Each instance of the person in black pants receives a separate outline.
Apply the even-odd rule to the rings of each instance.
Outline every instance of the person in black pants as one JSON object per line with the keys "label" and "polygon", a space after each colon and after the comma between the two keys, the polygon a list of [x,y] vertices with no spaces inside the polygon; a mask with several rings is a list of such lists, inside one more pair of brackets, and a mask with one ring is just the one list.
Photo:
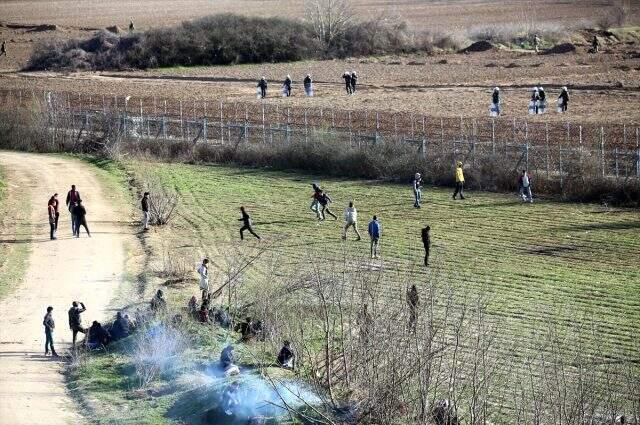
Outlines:
{"label": "person in black pants", "polygon": [[261,96],[261,98],[266,98],[267,92],[267,82],[265,77],[263,76],[258,83],[257,86],[260,90]]}
{"label": "person in black pants", "polygon": [[421,230],[421,236],[424,247],[425,252],[424,263],[425,266],[428,266],[428,262],[429,258],[431,241],[430,240],[430,226],[427,226]]}
{"label": "person in black pants", "polygon": [[354,94],[356,90],[356,85],[358,77],[355,71],[352,71],[351,76],[351,94]]}
{"label": "person in black pants", "polygon": [[74,235],[79,239],[80,225],[84,227],[88,236],[91,237],[90,231],[89,231],[86,219],[86,215],[87,213],[85,208],[82,204],[82,200],[78,200],[76,204],[72,209],[72,215],[75,219],[75,231]]}
{"label": "person in black pants", "polygon": [[342,77],[345,81],[345,85],[347,93],[347,94],[351,94],[352,93],[351,74],[347,72],[345,72]]}
{"label": "person in black pants", "polygon": [[330,215],[336,220],[337,220],[337,216],[333,214],[330,210],[328,206],[329,203],[332,203],[332,200],[326,192],[321,192],[323,193],[319,196],[318,201],[321,207],[320,214],[318,219],[323,221],[326,217],[325,216],[325,212]]}
{"label": "person in black pants", "polygon": [[60,216],[59,209],[59,204],[58,195],[59,194],[55,193],[54,194],[50,199],[48,205],[53,205],[55,212],[55,226],[54,230],[57,232],[59,217]]}
{"label": "person in black pants", "polygon": [[252,224],[250,216],[246,213],[245,209],[242,205],[240,208],[242,216],[238,221],[242,221],[243,225],[240,229],[240,236],[242,241],[244,239],[243,235],[243,231],[247,230],[254,236],[259,240],[261,239],[254,231],[252,228]]}
{"label": "person in black pants", "polygon": [[50,240],[54,240],[56,239],[55,232],[55,220],[56,222],[55,214],[55,210],[54,205],[50,203],[48,206],[48,218],[50,226]]}
{"label": "person in black pants", "polygon": [[287,75],[283,83],[284,93],[286,97],[290,97],[291,96],[291,92],[292,82],[290,75]]}

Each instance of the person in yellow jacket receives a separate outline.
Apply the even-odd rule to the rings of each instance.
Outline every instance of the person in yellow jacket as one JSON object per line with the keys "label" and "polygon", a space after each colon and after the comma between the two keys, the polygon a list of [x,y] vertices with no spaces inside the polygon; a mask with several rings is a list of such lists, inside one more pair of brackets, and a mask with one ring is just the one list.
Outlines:
{"label": "person in yellow jacket", "polygon": [[465,199],[463,191],[464,187],[464,183],[463,164],[461,161],[457,161],[457,166],[455,174],[456,187],[453,196],[454,201],[459,192],[460,195],[460,199]]}

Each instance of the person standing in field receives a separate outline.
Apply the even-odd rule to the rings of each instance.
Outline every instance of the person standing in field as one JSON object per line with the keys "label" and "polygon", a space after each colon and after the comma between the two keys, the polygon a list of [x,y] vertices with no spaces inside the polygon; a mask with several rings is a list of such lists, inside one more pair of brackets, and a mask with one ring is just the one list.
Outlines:
{"label": "person standing in field", "polygon": [[538,89],[539,103],[539,112],[540,114],[544,114],[546,110],[547,105],[546,98],[546,92],[545,92],[543,87],[539,85]]}
{"label": "person standing in field", "polygon": [[55,324],[54,320],[52,316],[53,307],[49,306],[43,320],[43,324],[45,331],[45,356],[49,354],[49,350],[53,357],[58,357],[54,347],[53,338],[53,333],[55,328]]}
{"label": "person standing in field", "polygon": [[72,228],[73,234],[75,237],[75,228],[73,215],[72,210],[75,205],[80,199],[80,193],[76,190],[76,186],[72,184],[71,189],[67,194],[66,199],[66,204],[68,209],[71,214],[72,218]]}
{"label": "person standing in field", "polygon": [[538,114],[539,112],[539,93],[537,87],[532,88],[532,93],[529,108],[529,113],[532,114]]}
{"label": "person standing in field", "polygon": [[81,324],[81,318],[80,314],[86,311],[86,308],[83,302],[79,302],[73,301],[71,307],[68,312],[69,326],[72,333],[72,347],[75,351],[75,346],[78,332],[86,334],[86,329],[83,328]]}
{"label": "person standing in field", "polygon": [[357,211],[355,207],[353,202],[349,202],[349,206],[345,210],[344,214],[345,224],[342,239],[346,241],[347,235],[347,230],[352,226],[357,236],[357,241],[361,240],[361,236],[358,230],[357,225]]}
{"label": "person standing in field", "polygon": [[311,97],[313,96],[313,88],[312,79],[310,74],[307,74],[303,82],[306,96]]}
{"label": "person standing in field", "polygon": [[287,75],[284,81],[283,86],[283,95],[287,97],[290,97],[291,95],[292,81],[290,75]]}
{"label": "person standing in field", "polygon": [[210,291],[209,288],[209,282],[208,275],[209,277],[208,269],[208,265],[209,261],[206,257],[202,262],[202,264],[198,267],[197,271],[200,277],[200,288],[202,292],[202,296],[203,304],[207,296]]}
{"label": "person standing in field", "polygon": [[322,194],[322,189],[314,183],[312,183],[312,186],[314,190],[314,194],[312,196],[312,202],[310,208],[316,215],[319,221],[320,219],[320,205],[319,200]]}
{"label": "person standing in field", "polygon": [[419,296],[417,288],[415,284],[412,284],[410,288],[407,290],[407,294],[406,296],[407,302],[409,309],[409,329],[415,330],[417,318],[417,311],[419,304]]}
{"label": "person standing in field", "polygon": [[416,173],[413,180],[412,184],[414,195],[415,200],[414,203],[414,207],[417,208],[421,208],[421,189],[423,181],[420,173]]}
{"label": "person standing in field", "polygon": [[455,182],[456,186],[453,195],[453,199],[455,200],[457,195],[460,194],[460,199],[464,200],[465,199],[463,191],[464,189],[464,182],[465,182],[463,170],[463,163],[458,160],[457,165],[455,172]]}
{"label": "person standing in field", "polygon": [[254,231],[252,227],[252,223],[251,219],[249,215],[245,210],[244,206],[241,206],[240,209],[242,216],[238,221],[242,221],[243,225],[240,229],[240,236],[242,241],[244,239],[243,234],[244,231],[247,230],[255,237],[259,240],[261,239]]}
{"label": "person standing in field", "polygon": [[60,215],[59,210],[59,206],[58,193],[54,193],[54,194],[50,199],[48,203],[48,205],[53,205],[55,212],[55,226],[54,230],[57,232],[59,217]]}
{"label": "person standing in field", "polygon": [[131,18],[129,25],[128,30],[129,28],[129,33],[133,33],[135,30],[135,28],[133,20]]}
{"label": "person standing in field", "polygon": [[537,35],[539,34],[535,34],[533,38],[533,42],[535,53],[539,53],[539,51],[540,37]]}
{"label": "person standing in field", "polygon": [[149,202],[150,192],[144,192],[143,197],[141,201],[141,208],[143,215],[143,230],[145,231],[149,230],[150,213]]}
{"label": "person standing in field", "polygon": [[337,220],[337,216],[333,214],[330,210],[328,206],[332,201],[332,200],[328,194],[324,191],[322,191],[318,199],[321,208],[320,213],[321,218],[318,219],[323,220],[325,220],[325,212],[330,215],[335,219],[333,220]]}
{"label": "person standing in field", "polygon": [[6,40],[5,42],[4,40],[0,46],[0,57],[3,56],[7,56],[6,44]]}
{"label": "person standing in field", "polygon": [[265,77],[263,75],[257,85],[260,93],[260,98],[264,99],[267,95],[267,82]]}
{"label": "person standing in field", "polygon": [[500,97],[500,91],[499,87],[494,87],[492,94],[492,102],[491,115],[494,116],[500,116],[501,112]]}
{"label": "person standing in field", "polygon": [[84,227],[88,236],[91,237],[91,235],[87,225],[86,216],[87,212],[85,208],[82,204],[82,200],[79,199],[76,204],[72,209],[72,216],[75,217],[75,234],[76,238],[79,238],[80,232],[80,226]]}
{"label": "person standing in field", "polygon": [[597,53],[599,52],[600,43],[596,35],[593,36],[592,45],[592,53],[596,54]]}
{"label": "person standing in field", "polygon": [[349,72],[345,71],[342,77],[345,81],[345,87],[348,95],[352,93],[351,75]]}
{"label": "person standing in field", "polygon": [[425,252],[424,261],[424,266],[428,266],[429,257],[430,253],[430,247],[431,243],[430,236],[430,226],[427,226],[421,230],[421,237],[423,244]]}
{"label": "person standing in field", "polygon": [[561,93],[558,98],[559,108],[559,112],[565,112],[568,110],[569,96],[568,89],[566,86],[562,87]]}
{"label": "person standing in field", "polygon": [[378,258],[379,241],[381,234],[381,227],[376,215],[374,215],[372,221],[368,225],[368,233],[370,237],[371,242],[370,251],[371,258]]}
{"label": "person standing in field", "polygon": [[55,235],[55,232],[56,214],[54,205],[51,203],[49,203],[48,208],[48,218],[50,226],[50,240],[54,240],[57,239]]}
{"label": "person standing in field", "polygon": [[522,174],[519,177],[518,182],[519,194],[523,202],[533,203],[531,188],[531,179],[526,170],[522,170]]}
{"label": "person standing in field", "polygon": [[358,77],[355,71],[352,71],[351,76],[351,94],[354,94],[356,91],[356,85]]}

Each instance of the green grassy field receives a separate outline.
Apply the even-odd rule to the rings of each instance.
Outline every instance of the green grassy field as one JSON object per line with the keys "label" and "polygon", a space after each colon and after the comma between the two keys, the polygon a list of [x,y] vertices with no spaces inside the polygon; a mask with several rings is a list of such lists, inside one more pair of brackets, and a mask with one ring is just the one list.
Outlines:
{"label": "green grassy field", "polygon": [[[202,254],[208,254],[216,264],[216,255],[238,236],[239,205],[245,205],[252,216],[255,229],[267,242],[271,240],[292,268],[308,259],[310,253],[331,260],[345,247],[349,255],[359,258],[368,256],[369,245],[365,236],[367,224],[373,214],[377,214],[383,228],[381,243],[382,262],[393,267],[418,272],[424,284],[434,275],[472,293],[483,293],[488,297],[490,310],[508,340],[525,343],[530,339],[530,329],[542,320],[551,320],[567,328],[594,321],[605,338],[597,343],[600,349],[612,348],[633,357],[637,355],[635,336],[640,332],[640,216],[638,211],[607,209],[598,205],[587,205],[538,200],[533,204],[522,204],[514,194],[469,193],[466,201],[452,201],[450,189],[428,188],[423,192],[424,205],[420,210],[414,209],[410,185],[381,184],[374,182],[322,179],[316,176],[227,167],[153,164],[144,171],[178,192],[181,198],[180,209],[170,228],[161,230],[151,237],[166,247],[179,250],[195,263]],[[317,223],[309,209],[312,181],[319,181],[335,201],[331,207],[340,220]],[[359,227],[364,237],[362,242],[341,241],[342,211],[352,198],[359,211]],[[427,224],[432,228],[432,268],[423,268],[420,228]],[[259,264],[249,272],[253,276],[269,270],[268,264]],[[196,283],[184,293],[197,293]],[[250,234],[245,243],[256,244]]]}

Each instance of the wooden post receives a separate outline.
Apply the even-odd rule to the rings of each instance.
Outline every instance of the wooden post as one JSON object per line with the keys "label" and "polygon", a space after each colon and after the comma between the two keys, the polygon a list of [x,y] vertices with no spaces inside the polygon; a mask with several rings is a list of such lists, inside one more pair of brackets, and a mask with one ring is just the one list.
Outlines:
{"label": "wooden post", "polygon": [[549,130],[548,123],[546,123],[545,126],[546,149],[546,167],[547,179],[549,179],[550,175],[550,156],[549,135]]}
{"label": "wooden post", "polygon": [[304,117],[305,135],[305,143],[308,143],[308,126],[307,113],[307,109],[305,109],[304,112]]}
{"label": "wooden post", "polygon": [[182,140],[184,140],[184,130],[183,115],[183,111],[182,102],[180,99],[179,104],[180,121],[181,139]]}
{"label": "wooden post", "polygon": [[248,142],[248,106],[249,105],[245,104],[245,108],[244,127],[244,136],[245,142]]}
{"label": "wooden post", "polygon": [[495,138],[495,119],[492,119],[492,153],[494,157],[496,153]]}
{"label": "wooden post", "polygon": [[265,105],[263,101],[262,104],[262,121],[263,139],[263,143],[266,143],[266,135],[265,116]]}
{"label": "wooden post", "polygon": [[349,138],[350,146],[352,143],[352,138],[353,140],[352,133],[352,120],[351,111],[348,111],[348,120],[349,134]]}
{"label": "wooden post", "polygon": [[615,168],[616,178],[618,181],[619,175],[619,170],[618,151],[618,147],[615,147],[614,153],[615,157]]}
{"label": "wooden post", "polygon": [[600,127],[601,151],[601,158],[602,176],[604,179],[605,175],[605,163],[604,144],[604,131],[603,126]]}

